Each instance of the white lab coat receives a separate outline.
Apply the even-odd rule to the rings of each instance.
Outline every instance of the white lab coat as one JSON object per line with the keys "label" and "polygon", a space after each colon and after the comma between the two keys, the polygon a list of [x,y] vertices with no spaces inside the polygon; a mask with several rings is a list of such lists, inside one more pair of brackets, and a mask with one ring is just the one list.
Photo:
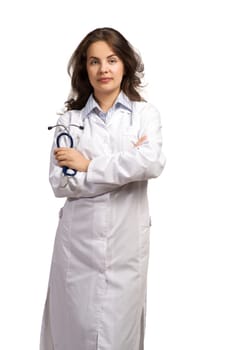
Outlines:
{"label": "white lab coat", "polygon": [[[125,108],[118,108],[106,124],[98,116],[84,117],[82,111],[68,111],[58,120],[58,124],[84,124],[84,131],[74,127],[69,127],[78,148],[87,158],[92,159],[87,173],[78,172],[75,177],[63,176],[61,168],[56,165],[52,148],[50,171],[50,181],[56,197],[68,197],[61,212],[55,241],[47,295],[42,324],[40,350],[140,350],[144,349],[145,308],[149,246],[150,219],[147,195],[147,180],[160,176],[166,162],[161,150],[162,141],[160,115],[154,106],[145,102],[133,102],[133,113]],[[136,147],[132,146],[143,134],[148,136],[143,145]],[[55,136],[62,130],[57,128]]]}

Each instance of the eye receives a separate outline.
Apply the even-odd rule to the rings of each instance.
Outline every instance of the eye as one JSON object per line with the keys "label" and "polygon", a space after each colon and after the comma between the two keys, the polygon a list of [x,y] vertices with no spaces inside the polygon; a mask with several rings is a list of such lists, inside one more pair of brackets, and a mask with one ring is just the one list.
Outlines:
{"label": "eye", "polygon": [[94,65],[98,64],[98,60],[95,58],[94,58],[90,60],[90,65]]}
{"label": "eye", "polygon": [[111,57],[113,58],[111,58],[108,60],[109,64],[115,64],[117,62],[117,58]]}

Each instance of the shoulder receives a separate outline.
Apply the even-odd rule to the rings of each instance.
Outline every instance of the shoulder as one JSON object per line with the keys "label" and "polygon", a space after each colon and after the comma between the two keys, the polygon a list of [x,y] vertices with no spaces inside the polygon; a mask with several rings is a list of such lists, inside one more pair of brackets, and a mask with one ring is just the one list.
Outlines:
{"label": "shoulder", "polygon": [[57,122],[58,124],[62,124],[67,125],[72,123],[79,119],[79,118],[81,115],[81,111],[79,110],[62,110],[56,113],[58,117]]}
{"label": "shoulder", "polygon": [[138,114],[141,118],[146,119],[159,119],[160,117],[160,113],[156,106],[150,102],[142,101],[138,102],[133,102],[133,114]]}
{"label": "shoulder", "polygon": [[159,113],[159,112],[156,106],[150,102],[144,101],[134,101],[133,103],[132,101],[133,107],[133,111],[138,112],[154,112]]}

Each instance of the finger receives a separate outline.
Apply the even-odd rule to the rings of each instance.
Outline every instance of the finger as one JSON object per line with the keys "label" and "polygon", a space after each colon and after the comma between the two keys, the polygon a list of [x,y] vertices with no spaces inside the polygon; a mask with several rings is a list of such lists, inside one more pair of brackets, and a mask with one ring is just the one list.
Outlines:
{"label": "finger", "polygon": [[70,148],[63,147],[59,147],[61,148],[55,148],[54,150],[54,154],[56,154],[61,152],[65,152]]}
{"label": "finger", "polygon": [[141,145],[147,140],[147,136],[145,135],[141,137],[140,137],[136,143],[135,142],[134,146],[137,147]]}
{"label": "finger", "polygon": [[56,160],[59,161],[66,161],[67,159],[67,157],[63,155],[58,155],[60,156],[56,156]]}
{"label": "finger", "polygon": [[58,160],[58,165],[61,166],[68,166],[69,168],[70,163],[69,162],[64,160],[60,160],[59,162]]}
{"label": "finger", "polygon": [[144,142],[147,138],[147,136],[145,135],[141,137],[138,142]]}
{"label": "finger", "polygon": [[56,148],[55,150],[54,148],[54,153],[55,155],[60,154],[61,154],[61,149],[60,148]]}
{"label": "finger", "polygon": [[68,158],[68,154],[67,153],[63,151],[60,151],[54,154],[56,160],[64,160]]}
{"label": "finger", "polygon": [[55,150],[54,154],[59,155],[64,155],[69,154],[70,150],[70,149],[63,148],[63,149],[58,148],[58,149]]}

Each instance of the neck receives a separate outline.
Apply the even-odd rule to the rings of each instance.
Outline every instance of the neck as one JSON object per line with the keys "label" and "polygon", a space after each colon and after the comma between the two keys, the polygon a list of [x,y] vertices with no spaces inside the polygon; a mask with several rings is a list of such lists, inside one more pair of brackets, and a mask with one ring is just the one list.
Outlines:
{"label": "neck", "polygon": [[101,109],[105,112],[107,112],[113,105],[118,96],[120,91],[116,92],[116,91],[111,94],[102,94],[94,93],[94,97],[98,103]]}

